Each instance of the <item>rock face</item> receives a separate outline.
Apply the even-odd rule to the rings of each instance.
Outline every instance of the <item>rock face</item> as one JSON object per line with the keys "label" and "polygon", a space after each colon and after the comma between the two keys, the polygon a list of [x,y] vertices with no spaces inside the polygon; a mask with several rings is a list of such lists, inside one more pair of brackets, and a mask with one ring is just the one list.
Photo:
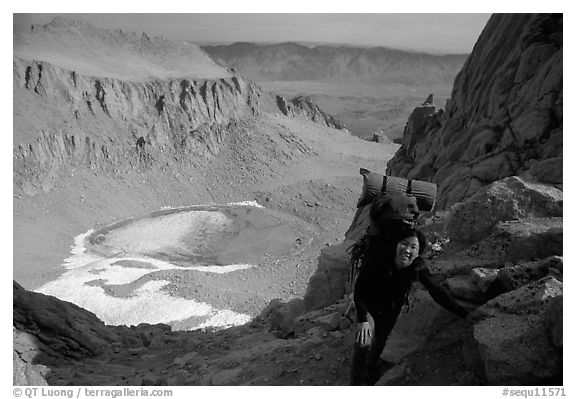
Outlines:
{"label": "rock face", "polygon": [[95,355],[110,351],[121,341],[121,336],[113,332],[108,328],[94,314],[71,303],[60,300],[54,297],[25,290],[14,281],[13,298],[14,350],[24,362],[32,363],[32,360],[41,362],[51,358],[81,358]]}
{"label": "rock face", "polygon": [[[65,163],[74,162],[87,167],[98,167],[132,153],[138,154],[137,141],[141,136],[144,140],[143,152],[153,155],[165,151],[172,151],[185,157],[196,156],[209,157],[217,151],[229,125],[233,120],[257,113],[259,90],[238,76],[216,80],[185,80],[133,82],[109,78],[97,78],[86,76],[43,62],[14,59],[15,112],[15,137],[14,166],[16,183],[31,195],[39,189],[49,191],[60,166]],[[43,120],[27,117],[28,96],[35,96],[37,101],[45,107],[50,116]]]}
{"label": "rock face", "polygon": [[306,309],[311,310],[320,309],[329,305],[342,298],[349,289],[348,279],[350,256],[346,251],[355,241],[346,240],[341,245],[329,246],[321,251],[318,267],[315,273],[311,278],[309,282],[306,294],[304,298]]}
{"label": "rock face", "polygon": [[439,119],[430,105],[417,108],[406,128],[402,147],[388,165],[387,174],[435,182],[439,187],[438,209],[446,209],[453,204],[476,193],[480,187],[509,176],[525,174],[541,182],[562,187],[563,73],[562,67],[563,51],[562,39],[563,15],[531,14],[493,14],[455,81],[451,99]]}
{"label": "rock face", "polygon": [[81,357],[99,354],[111,350],[114,342],[119,341],[120,337],[113,333],[93,314],[71,303],[65,302],[53,297],[25,290],[14,282],[13,293],[13,319],[14,327],[19,331],[34,338],[22,340],[29,342],[34,341],[38,343],[38,349],[47,355],[57,357]]}
{"label": "rock face", "polygon": [[93,314],[71,303],[64,302],[56,298],[28,291],[14,281],[13,286],[14,365],[13,378],[14,385],[46,385],[45,376],[49,370],[44,364],[48,363],[53,358],[68,358],[77,359],[110,351],[114,342],[120,341],[120,337],[113,333]]}

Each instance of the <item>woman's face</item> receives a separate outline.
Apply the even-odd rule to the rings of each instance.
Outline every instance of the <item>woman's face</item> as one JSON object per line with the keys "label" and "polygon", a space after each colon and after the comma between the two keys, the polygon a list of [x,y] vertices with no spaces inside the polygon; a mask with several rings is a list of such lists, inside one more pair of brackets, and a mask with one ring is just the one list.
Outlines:
{"label": "woman's face", "polygon": [[396,250],[395,263],[398,268],[401,269],[411,265],[414,260],[418,257],[419,253],[419,242],[416,236],[403,238],[398,244]]}

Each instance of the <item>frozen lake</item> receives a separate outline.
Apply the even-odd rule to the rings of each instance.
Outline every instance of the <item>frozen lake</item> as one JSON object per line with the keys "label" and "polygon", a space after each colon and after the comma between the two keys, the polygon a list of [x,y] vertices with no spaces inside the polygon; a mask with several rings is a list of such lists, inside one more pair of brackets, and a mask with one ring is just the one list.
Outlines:
{"label": "frozen lake", "polygon": [[37,291],[74,303],[94,313],[108,325],[136,325],[140,323],[165,323],[178,322],[178,328],[189,329],[208,327],[222,327],[243,324],[251,319],[250,315],[235,312],[230,309],[216,308],[207,301],[202,302],[177,296],[166,290],[169,281],[158,277],[159,273],[168,271],[177,274],[185,271],[188,277],[191,270],[199,273],[226,274],[257,267],[264,259],[282,259],[298,253],[310,243],[309,232],[305,224],[292,216],[266,209],[255,203],[244,203],[218,206],[197,206],[160,210],[145,216],[122,221],[96,231],[91,230],[76,237],[71,256],[65,260],[64,266],[66,270],[59,278],[40,287]]}

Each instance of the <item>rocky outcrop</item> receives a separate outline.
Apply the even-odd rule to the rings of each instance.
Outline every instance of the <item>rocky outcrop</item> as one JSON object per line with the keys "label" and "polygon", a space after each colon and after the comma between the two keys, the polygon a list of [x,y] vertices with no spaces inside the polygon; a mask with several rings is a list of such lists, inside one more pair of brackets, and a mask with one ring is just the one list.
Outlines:
{"label": "rocky outcrop", "polygon": [[482,259],[500,262],[543,259],[549,256],[562,255],[563,251],[563,218],[532,218],[498,223],[489,237],[473,245],[468,251],[469,255]]}
{"label": "rocky outcrop", "polygon": [[[38,356],[78,358],[99,354],[112,350],[114,342],[120,341],[121,337],[113,333],[93,314],[71,303],[65,302],[50,296],[25,290],[14,281],[13,294],[13,323],[19,335],[23,334],[28,337],[16,341],[24,343],[37,343]],[[17,346],[15,350],[23,354],[24,350]]]}
{"label": "rocky outcrop", "polygon": [[298,96],[289,100],[280,95],[276,95],[276,101],[278,108],[283,115],[294,117],[300,117],[324,124],[324,125],[338,129],[345,129],[344,124],[322,110],[313,102],[309,96]]}
{"label": "rocky outcrop", "polygon": [[15,385],[47,385],[45,378],[50,369],[44,364],[49,363],[52,358],[67,358],[76,359],[101,353],[112,350],[112,344],[116,341],[120,341],[120,337],[111,333],[95,315],[71,303],[64,302],[56,298],[28,291],[14,281],[13,286],[13,342],[14,360],[13,381]]}
{"label": "rocky outcrop", "polygon": [[516,175],[496,182],[482,188],[466,201],[455,204],[450,210],[450,215],[446,223],[448,236],[452,241],[469,244],[477,242],[485,238],[490,234],[497,223],[506,221],[532,217],[557,217],[563,215],[563,192],[549,185],[529,181]]}
{"label": "rocky outcrop", "polygon": [[370,141],[383,144],[392,144],[393,142],[391,141],[383,130],[378,130],[372,134],[372,137],[366,139]]}
{"label": "rocky outcrop", "polygon": [[452,96],[440,118],[431,106],[418,107],[406,127],[402,147],[388,164],[387,174],[435,182],[439,186],[437,209],[444,209],[473,195],[483,186],[508,176],[525,175],[540,182],[562,187],[563,111],[563,47],[562,43],[563,21],[562,14],[495,14],[491,18],[455,81]]}
{"label": "rocky outcrop", "polygon": [[[194,156],[209,157],[218,152],[219,145],[226,135],[227,126],[235,120],[257,114],[259,90],[238,76],[216,80],[186,80],[132,82],[109,78],[98,78],[80,75],[44,62],[32,62],[14,59],[15,111],[15,146],[14,157],[15,183],[31,195],[40,189],[47,191],[51,188],[61,166],[72,161],[91,168],[116,163],[128,154],[136,161],[141,157],[136,142],[141,136],[146,142],[145,152],[154,155],[165,151],[181,154],[184,158]],[[48,119],[27,118],[26,111],[31,95],[38,104],[37,113],[51,111]]]}

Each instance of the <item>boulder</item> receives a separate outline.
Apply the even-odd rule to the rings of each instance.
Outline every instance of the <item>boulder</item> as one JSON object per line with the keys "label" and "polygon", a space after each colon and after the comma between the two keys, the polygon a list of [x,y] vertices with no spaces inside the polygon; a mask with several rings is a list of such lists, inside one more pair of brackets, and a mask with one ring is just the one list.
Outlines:
{"label": "boulder", "polygon": [[472,243],[486,238],[491,232],[495,225],[501,222],[531,217],[558,217],[563,215],[563,192],[549,185],[531,182],[517,176],[513,176],[493,183],[481,189],[478,193],[462,203],[455,204],[452,208],[446,224],[446,229],[451,240],[463,243]]}
{"label": "boulder", "polygon": [[485,260],[503,263],[507,261],[530,261],[555,256],[562,256],[563,250],[563,218],[531,218],[499,223],[489,237],[474,245],[469,249],[468,254]]}
{"label": "boulder", "polygon": [[345,252],[355,242],[350,240],[346,240],[341,244],[327,247],[322,249],[316,271],[310,279],[304,299],[305,306],[308,311],[325,307],[334,303],[343,297],[350,288],[348,283],[350,255]]}
{"label": "boulder", "polygon": [[470,275],[472,279],[484,295],[486,300],[491,299],[506,292],[513,291],[523,286],[541,279],[547,276],[555,277],[559,281],[563,281],[563,262],[562,257],[556,256],[552,256],[535,262],[520,263],[516,265],[512,265],[497,269],[476,268],[472,270]]}
{"label": "boulder", "polygon": [[503,268],[498,270],[497,275],[498,280],[506,287],[508,291],[514,290],[545,277],[550,274],[558,280],[562,282],[563,268],[563,258],[559,256],[552,256],[538,261],[519,264],[515,266]]}
{"label": "boulder", "polygon": [[493,282],[495,281],[498,275],[498,269],[492,269],[480,267],[479,268],[475,268],[471,271],[470,275],[472,279],[481,292],[485,293]]}
{"label": "boulder", "polygon": [[[558,333],[561,329],[562,319],[558,299],[562,297],[562,283],[551,276],[499,296],[480,307],[486,318],[473,326],[473,337],[483,364],[487,383],[493,385],[531,385],[545,383],[561,383],[562,373],[562,353],[558,346]],[[549,317],[551,306],[554,306],[556,317]]]}
{"label": "boulder", "polygon": [[347,299],[338,301],[334,304],[324,308],[303,313],[296,318],[294,323],[297,335],[299,336],[302,332],[307,331],[307,333],[312,330],[317,331],[322,331],[324,335],[330,332],[347,329],[352,324],[348,317],[350,316],[345,314],[351,302]]}
{"label": "boulder", "polygon": [[389,144],[393,144],[392,139],[391,141],[383,130],[379,130],[375,132],[374,132],[370,140],[369,141],[375,142],[377,143],[389,145]]}
{"label": "boulder", "polygon": [[453,328],[461,319],[436,303],[425,289],[415,289],[411,294],[409,300],[410,305],[403,309],[389,337],[381,357],[388,361],[398,362],[411,353],[419,349],[430,339],[456,340],[462,332],[459,328]]}
{"label": "boulder", "polygon": [[274,299],[269,304],[261,313],[261,316],[270,319],[270,331],[278,338],[284,339],[289,338],[294,338],[296,331],[295,320],[297,316],[304,312],[304,301],[301,299],[294,299],[286,303],[283,302],[278,299]]}

